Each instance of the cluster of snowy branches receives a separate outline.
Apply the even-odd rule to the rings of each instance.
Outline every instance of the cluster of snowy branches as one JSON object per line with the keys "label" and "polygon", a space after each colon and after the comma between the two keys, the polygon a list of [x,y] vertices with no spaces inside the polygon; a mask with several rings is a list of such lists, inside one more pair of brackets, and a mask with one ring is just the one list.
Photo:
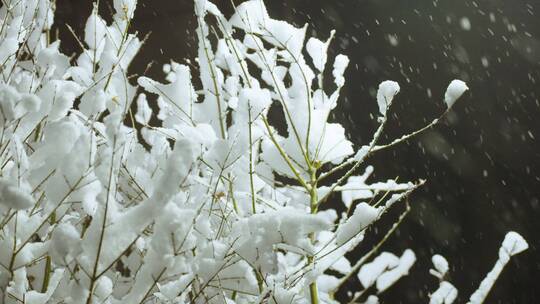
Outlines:
{"label": "cluster of snowy branches", "polygon": [[[164,67],[167,83],[127,75],[129,65],[143,43],[130,29],[137,0],[114,0],[115,13],[111,24],[100,17],[96,6],[86,22],[84,37],[78,40],[82,52],[71,58],[59,52],[59,41],[52,36],[54,0],[2,0],[0,18],[0,303],[335,303],[334,296],[352,276],[358,276],[363,289],[351,295],[350,302],[378,303],[378,295],[408,273],[417,258],[409,248],[400,256],[378,251],[409,211],[408,195],[425,182],[368,181],[373,168],[365,163],[372,154],[391,147],[435,125],[439,119],[418,130],[386,144],[379,143],[394,98],[400,86],[392,81],[382,82],[377,95],[379,126],[370,141],[355,151],[341,124],[329,121],[329,113],[336,107],[349,59],[340,54],[331,62],[326,53],[334,33],[325,41],[306,37],[306,29],[269,17],[262,0],[250,0],[238,6],[233,16],[225,17],[215,5],[205,0],[196,0],[198,51],[195,69],[173,62]],[[405,210],[383,239],[358,260],[349,261],[345,255],[360,244],[367,229],[392,207]],[[510,256],[527,249],[527,243],[516,233],[510,232],[503,243],[496,266],[473,295],[470,303],[481,303]],[[445,279],[449,267],[444,257],[434,256],[434,275],[441,281],[440,288],[431,294],[431,303],[453,303],[458,291]],[[457,79],[448,86],[444,100],[448,111],[468,87]],[[270,106],[281,108],[287,131],[279,133],[267,117]],[[339,214],[332,208],[323,208],[339,192],[347,211]],[[157,97],[157,105],[149,106],[146,94]],[[192,81],[195,72],[200,80]]]}

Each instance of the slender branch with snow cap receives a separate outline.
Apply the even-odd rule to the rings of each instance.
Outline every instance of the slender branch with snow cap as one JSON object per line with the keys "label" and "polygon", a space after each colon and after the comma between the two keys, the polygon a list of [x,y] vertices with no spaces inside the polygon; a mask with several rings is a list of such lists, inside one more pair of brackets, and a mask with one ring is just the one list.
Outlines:
{"label": "slender branch with snow cap", "polygon": [[[394,97],[399,91],[399,86],[396,82],[390,81],[384,81],[379,87],[377,95],[377,100],[380,107],[384,106],[386,108],[380,113],[384,115],[379,120],[380,124],[375,132],[371,141],[368,146],[363,146],[359,149],[351,160],[354,165],[334,183],[323,197],[318,201],[317,205],[319,206],[327,200],[333,192],[351,176],[367,158],[371,153],[372,149],[375,147],[385,128],[387,120],[387,112],[392,104],[391,102]],[[343,163],[335,168],[340,168],[344,163]]]}
{"label": "slender branch with snow cap", "polygon": [[416,261],[416,257],[413,251],[409,249],[406,249],[401,257],[398,257],[391,253],[385,252],[382,253],[370,263],[364,265],[358,274],[358,278],[364,287],[363,291],[356,294],[349,303],[355,303],[362,296],[364,291],[373,286],[374,284],[377,290],[377,295],[385,291],[402,277],[409,274],[408,273],[410,269]]}
{"label": "slender branch with snow cap", "polygon": [[447,260],[442,256],[437,254],[432,257],[432,262],[435,269],[430,269],[429,272],[434,276],[440,280],[440,283],[438,289],[430,295],[430,304],[452,304],[455,300],[457,298],[458,292],[457,290],[452,284],[444,280],[449,270],[449,265]]}
{"label": "slender branch with snow cap", "polygon": [[[357,152],[355,156],[326,172],[319,177],[319,180],[322,180],[350,165],[360,160],[364,160],[371,155],[376,152],[388,149],[399,144],[419,135],[430,129],[439,123],[447,114],[453,105],[462,95],[468,88],[464,82],[460,80],[453,80],[448,87],[445,96],[444,100],[448,108],[438,117],[425,126],[421,128],[392,141],[388,144],[371,146],[370,145],[362,146]],[[394,91],[399,92],[399,85],[396,86],[393,81],[384,81],[385,85],[380,84],[379,88],[383,87],[385,92],[390,92],[389,96],[393,96],[390,94]],[[384,105],[387,104],[383,91],[379,90],[377,97],[380,113],[383,114],[383,123],[385,111],[380,109],[384,109]],[[381,125],[375,134],[382,132],[383,125]]]}
{"label": "slender branch with snow cap", "polygon": [[394,97],[399,93],[400,87],[398,83],[394,81],[387,80],[382,82],[379,86],[377,94],[377,103],[379,108],[379,112],[382,116],[386,116],[387,112],[391,105]]}
{"label": "slender branch with snow cap", "polygon": [[430,304],[451,304],[456,300],[458,293],[457,289],[450,283],[446,281],[442,281],[440,284],[438,289],[430,295]]}
{"label": "slender branch with snow cap", "polygon": [[482,281],[478,289],[472,294],[468,303],[471,304],[479,304],[483,303],[505,266],[510,262],[510,258],[528,249],[529,245],[521,235],[512,231],[507,233],[499,250],[499,257],[493,268]]}
{"label": "slender branch with snow cap", "polygon": [[415,131],[405,135],[393,141],[388,144],[376,146],[370,152],[376,152],[387,149],[399,144],[419,135],[437,125],[447,114],[456,101],[468,90],[467,86],[463,81],[459,80],[453,80],[447,88],[444,99],[447,108],[439,117],[435,119],[425,126]]}
{"label": "slender branch with snow cap", "polygon": [[453,80],[448,87],[445,93],[444,100],[448,108],[451,108],[454,104],[464,93],[466,91],[469,89],[465,82],[464,82],[460,80]]}

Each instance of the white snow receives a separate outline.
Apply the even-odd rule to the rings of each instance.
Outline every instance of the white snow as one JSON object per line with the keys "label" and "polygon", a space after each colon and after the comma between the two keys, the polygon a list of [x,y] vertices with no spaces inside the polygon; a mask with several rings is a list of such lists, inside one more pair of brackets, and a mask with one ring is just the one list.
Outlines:
{"label": "white snow", "polygon": [[375,221],[378,217],[380,213],[380,210],[371,206],[366,203],[359,203],[355,208],[353,215],[350,217],[343,223],[339,226],[336,232],[336,242],[339,246],[345,243],[361,232]]}
{"label": "white snow", "polygon": [[398,83],[394,81],[387,80],[380,83],[377,94],[377,102],[379,107],[379,111],[382,116],[386,116],[387,110],[390,106],[394,97],[399,93],[400,87]]}
{"label": "white snow", "polygon": [[370,150],[370,146],[366,145],[362,145],[364,146],[360,147],[354,156],[354,160],[356,161],[360,161],[364,159],[368,154]]}
{"label": "white snow", "polygon": [[400,258],[397,266],[381,274],[377,279],[376,286],[379,293],[387,289],[400,279],[403,276],[407,275],[410,269],[416,261],[416,257],[413,251],[409,249],[406,249]]}
{"label": "white snow", "polygon": [[482,56],[481,59],[482,66],[485,68],[489,67],[489,63],[490,65],[488,58],[486,56]]}
{"label": "white snow", "polygon": [[137,0],[115,0],[113,1],[115,12],[116,10],[117,16],[121,19],[125,19],[125,18],[129,19],[133,18],[134,12],[136,8],[137,4]]}
{"label": "white snow", "polygon": [[396,45],[397,47],[399,43],[398,36],[394,34],[389,34],[388,33],[387,38],[390,44],[391,45],[395,47]]}
{"label": "white snow", "polygon": [[[99,16],[97,11],[97,7],[94,7],[93,11],[87,20],[85,27],[85,31],[84,40],[87,45],[92,49],[96,49],[104,47],[104,39],[107,32],[107,26],[105,21]],[[89,56],[93,56],[93,52],[88,52]]]}
{"label": "white snow", "polygon": [[460,80],[453,80],[449,85],[447,88],[445,95],[444,100],[448,108],[451,108],[456,101],[463,95],[463,93],[469,89],[465,82],[464,82]]}
{"label": "white snow", "polygon": [[373,192],[366,183],[366,182],[369,177],[373,172],[374,168],[371,166],[367,166],[364,173],[360,176],[353,176],[349,177],[346,184],[341,187],[342,195],[342,200],[346,207],[349,208],[353,201],[360,199],[365,199],[373,197]]}
{"label": "white snow", "polygon": [[380,303],[378,297],[374,295],[370,295],[367,299],[365,303],[364,301],[364,304],[378,304]]}
{"label": "white snow", "polygon": [[151,117],[152,111],[148,104],[148,102],[145,94],[140,94],[138,98],[137,99],[137,112],[135,115],[135,120],[139,123],[144,124],[142,125],[147,125]]}
{"label": "white snow", "polygon": [[320,40],[312,37],[308,41],[306,45],[306,49],[312,60],[313,64],[318,71],[323,71],[325,65],[327,61],[327,51],[328,45]]}
{"label": "white snow", "polygon": [[394,180],[388,180],[385,182],[377,182],[369,184],[366,181],[374,170],[372,166],[367,166],[363,175],[359,176],[353,176],[349,177],[346,184],[335,189],[342,192],[342,200],[346,207],[349,207],[354,200],[365,199],[371,198],[378,193],[385,192],[400,192],[413,189],[415,186],[412,182],[404,183],[398,183]]}
{"label": "white snow", "polygon": [[435,269],[430,269],[430,273],[440,279],[441,279],[445,276],[449,269],[449,265],[447,261],[443,256],[437,254],[432,257],[432,262],[434,266]]}
{"label": "white snow", "polygon": [[349,58],[345,55],[339,54],[335,59],[333,67],[333,71],[332,73],[335,79],[335,84],[339,87],[343,86],[345,82],[345,80],[343,76],[344,72],[347,67],[349,63]]}
{"label": "white snow", "polygon": [[368,288],[374,284],[379,276],[388,269],[396,267],[399,263],[399,258],[393,254],[388,252],[383,252],[370,263],[365,264],[360,270],[358,274],[358,277],[364,288]]}
{"label": "white snow", "polygon": [[80,235],[78,231],[72,224],[65,222],[66,223],[61,223],[56,226],[52,235],[50,246],[51,246],[51,255],[56,263],[63,263],[68,261],[74,257],[70,255],[77,252],[80,246]]}
{"label": "white snow", "polygon": [[442,282],[441,282],[439,287],[434,293],[430,295],[430,300],[429,304],[451,304],[456,300],[458,293],[457,289],[450,283],[445,281],[444,281]]}
{"label": "white snow", "polygon": [[525,239],[521,235],[513,231],[509,231],[506,235],[501,248],[499,252],[499,258],[504,257],[506,255],[513,256],[527,250],[529,246]]}
{"label": "white snow", "polygon": [[468,303],[471,304],[479,304],[483,303],[492,287],[511,257],[528,249],[528,244],[521,235],[512,231],[507,233],[503,242],[499,250],[499,257],[493,268],[482,281],[478,289],[472,294]]}
{"label": "white snow", "polygon": [[0,206],[4,206],[8,208],[12,208],[18,210],[22,210],[27,209],[31,207],[36,203],[32,196],[28,193],[22,190],[15,182],[8,180],[4,179],[0,179]]}
{"label": "white snow", "polygon": [[466,31],[470,31],[471,29],[471,24],[470,19],[466,17],[462,17],[460,20],[460,25],[462,29]]}

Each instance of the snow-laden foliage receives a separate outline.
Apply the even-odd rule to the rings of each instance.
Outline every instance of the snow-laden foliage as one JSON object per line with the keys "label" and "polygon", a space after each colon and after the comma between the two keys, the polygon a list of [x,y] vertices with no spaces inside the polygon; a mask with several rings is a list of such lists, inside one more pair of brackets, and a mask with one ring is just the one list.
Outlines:
{"label": "snow-laden foliage", "polygon": [[[94,8],[85,25],[84,37],[79,38],[81,53],[71,58],[62,53],[51,29],[54,13],[54,0],[4,0],[0,9],[0,299],[1,303],[332,303],[349,278],[357,274],[363,288],[352,300],[378,303],[378,295],[408,273],[417,258],[407,247],[400,257],[388,252],[373,257],[409,212],[408,196],[425,182],[368,181],[373,168],[366,165],[364,174],[357,173],[372,154],[403,141],[433,126],[439,120],[387,144],[378,143],[400,86],[395,81],[382,82],[377,96],[380,118],[373,139],[355,151],[341,124],[330,120],[330,112],[336,107],[349,59],[343,54],[330,59],[327,53],[334,31],[325,42],[313,37],[306,40],[306,26],[299,28],[269,16],[262,0],[250,0],[238,6],[233,16],[224,16],[214,4],[204,0],[196,0],[198,51],[195,68],[174,62],[165,66],[166,84],[143,76],[133,79],[127,72],[143,41],[129,30],[136,7],[136,0],[115,0],[113,22],[107,23]],[[349,261],[347,253],[361,244],[366,230],[392,207],[406,210],[381,241],[359,260]],[[496,276],[510,256],[526,249],[526,242],[513,233],[501,250],[499,265],[471,298],[472,303],[481,303]],[[456,292],[444,281],[431,298],[433,303],[451,303]],[[467,88],[463,82],[452,82],[443,100],[451,107]],[[266,116],[272,107],[280,108],[288,130],[280,134]],[[442,281],[449,268],[443,257],[436,257],[434,274]],[[348,212],[337,214],[329,201],[339,191]],[[334,79],[330,87],[324,77]]]}

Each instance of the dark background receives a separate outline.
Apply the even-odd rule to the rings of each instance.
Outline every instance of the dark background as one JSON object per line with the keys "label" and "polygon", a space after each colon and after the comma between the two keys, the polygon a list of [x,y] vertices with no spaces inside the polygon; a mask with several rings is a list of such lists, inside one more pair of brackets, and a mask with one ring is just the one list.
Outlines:
{"label": "dark background", "polygon": [[[376,173],[373,180],[399,176],[400,180],[428,179],[428,183],[411,198],[413,211],[383,249],[400,254],[407,247],[415,250],[418,260],[410,274],[381,296],[384,303],[428,303],[428,292],[436,290],[438,281],[428,274],[433,253],[446,256],[451,266],[451,281],[459,290],[459,303],[464,303],[496,261],[499,247],[507,231],[516,230],[528,240],[531,249],[512,259],[485,303],[540,303],[539,223],[540,207],[540,152],[538,140],[540,136],[539,109],[540,81],[540,0],[461,0],[424,1],[382,0],[329,1],[317,0],[266,0],[272,18],[287,20],[299,26],[309,22],[308,33],[325,41],[331,29],[337,30],[331,54],[345,53],[351,60],[346,76],[347,82],[333,120],[343,124],[356,147],[367,142],[377,126],[373,115],[378,112],[374,96],[379,82],[389,79],[400,82],[401,91],[394,103],[392,117],[384,139],[384,143],[424,125],[444,111],[443,97],[446,87],[452,79],[458,78],[467,82],[471,89],[455,106],[444,122],[420,137],[371,159]],[[151,77],[162,80],[161,65],[172,59],[180,63],[196,56],[196,39],[192,0],[140,0],[133,24],[140,37],[153,32],[132,65],[132,73],[142,73],[150,61],[156,61],[147,73]],[[68,53],[77,52],[77,44],[63,26],[67,22],[80,34],[91,9],[92,0],[57,0],[56,24],[61,29],[62,49]],[[389,214],[385,222],[371,230],[380,236],[398,214]],[[231,13],[230,1],[213,1],[225,12]],[[362,244],[355,255],[366,252],[375,236]],[[100,12],[110,15],[109,2],[101,0]],[[361,290],[359,283],[351,279],[350,290]]]}

